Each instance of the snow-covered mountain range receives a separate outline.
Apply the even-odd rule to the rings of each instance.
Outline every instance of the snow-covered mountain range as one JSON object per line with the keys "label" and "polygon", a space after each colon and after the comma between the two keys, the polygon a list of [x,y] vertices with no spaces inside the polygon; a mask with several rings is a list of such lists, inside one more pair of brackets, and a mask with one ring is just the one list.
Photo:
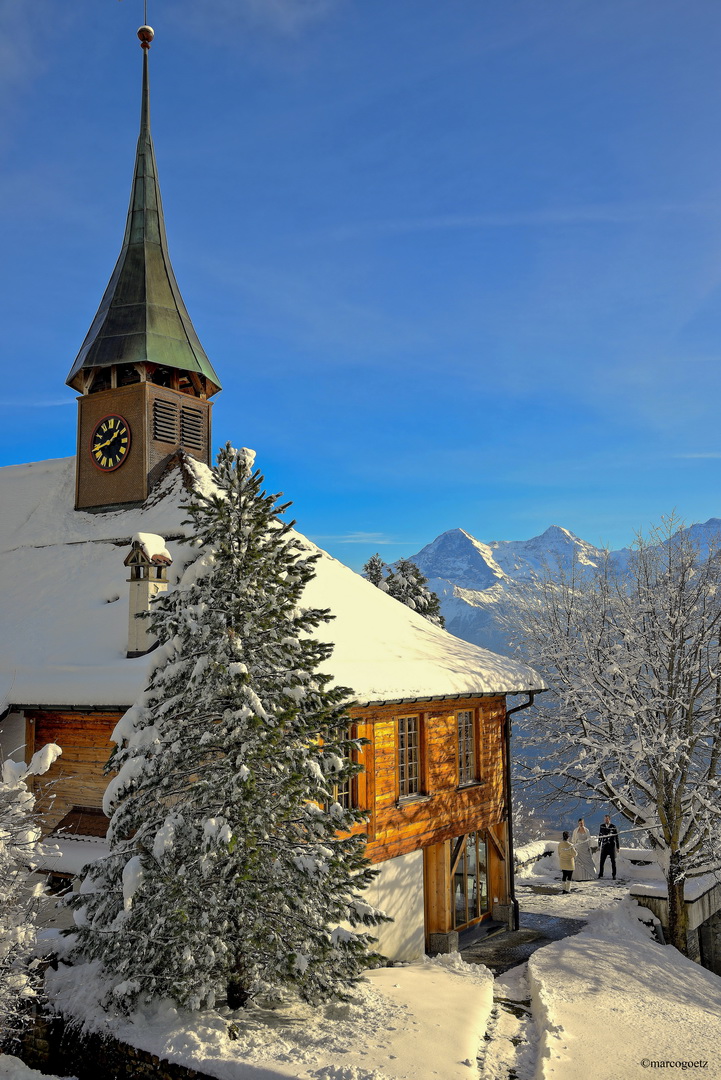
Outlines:
{"label": "snow-covered mountain range", "polygon": [[[553,525],[540,535],[524,541],[479,541],[460,527],[443,533],[411,558],[429,580],[428,586],[439,596],[446,627],[451,633],[470,642],[503,654],[509,651],[507,640],[499,620],[514,585],[527,581],[534,575],[558,566],[569,567],[575,555],[579,564],[592,568],[598,564],[603,552],[564,528]],[[706,523],[691,525],[687,531],[705,552],[712,539],[721,537],[721,518],[711,518]],[[615,564],[625,564],[629,556],[629,548],[611,552]]]}

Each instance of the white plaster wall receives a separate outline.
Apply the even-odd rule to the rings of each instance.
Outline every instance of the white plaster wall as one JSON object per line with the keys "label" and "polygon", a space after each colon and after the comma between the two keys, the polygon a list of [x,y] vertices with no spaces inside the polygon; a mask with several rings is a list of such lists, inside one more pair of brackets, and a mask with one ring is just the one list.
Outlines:
{"label": "white plaster wall", "polygon": [[148,579],[130,580],[129,609],[128,647],[128,652],[144,653],[154,645],[155,639],[150,632],[150,620],[135,617],[140,613],[148,611],[152,601],[158,593],[167,591],[167,583]]}
{"label": "white plaster wall", "polygon": [[381,872],[364,894],[364,898],[393,918],[395,922],[382,924],[368,930],[378,939],[377,950],[390,959],[396,961],[408,961],[421,958],[425,952],[423,850],[419,850],[375,865]]}
{"label": "white plaster wall", "polygon": [[5,760],[9,758],[20,763],[25,760],[25,745],[26,731],[24,714],[10,712],[0,723],[0,759]]}

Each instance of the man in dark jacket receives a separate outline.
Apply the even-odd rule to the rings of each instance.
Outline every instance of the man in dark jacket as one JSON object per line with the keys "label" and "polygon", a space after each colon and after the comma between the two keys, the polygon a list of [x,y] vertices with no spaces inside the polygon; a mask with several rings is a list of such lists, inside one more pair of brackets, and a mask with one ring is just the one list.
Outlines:
{"label": "man in dark jacket", "polygon": [[610,815],[606,814],[599,830],[600,852],[600,864],[598,877],[603,879],[604,873],[604,866],[607,858],[610,858],[612,871],[612,878],[616,879],[616,852],[620,846],[617,828],[611,822]]}

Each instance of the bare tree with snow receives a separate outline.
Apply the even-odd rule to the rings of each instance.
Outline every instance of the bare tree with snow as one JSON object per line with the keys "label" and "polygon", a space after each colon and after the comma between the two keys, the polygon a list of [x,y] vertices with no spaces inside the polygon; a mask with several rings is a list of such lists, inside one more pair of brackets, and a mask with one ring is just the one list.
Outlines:
{"label": "bare tree with snow", "polygon": [[514,791],[512,799],[512,823],[514,848],[517,848],[537,840],[547,838],[550,831],[553,827],[547,818],[532,804],[525,793],[521,794]]}
{"label": "bare tree with snow", "polygon": [[550,572],[521,592],[513,618],[516,639],[527,661],[543,672],[552,690],[518,727],[527,734],[522,746],[536,758],[528,768],[567,794],[615,807],[633,828],[646,830],[652,846],[661,851],[668,891],[671,942],[684,953],[687,948],[687,920],[683,894],[686,878],[721,871],[721,794],[718,786],[721,751],[721,547],[702,552],[673,516],[635,543],[626,568],[606,557],[596,569],[573,564],[568,571]]}

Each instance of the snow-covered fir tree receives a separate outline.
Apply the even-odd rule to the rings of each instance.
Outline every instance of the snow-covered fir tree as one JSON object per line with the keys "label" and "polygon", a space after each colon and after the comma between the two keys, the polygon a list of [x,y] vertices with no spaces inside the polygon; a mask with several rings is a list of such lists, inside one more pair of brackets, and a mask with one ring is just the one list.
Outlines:
{"label": "snow-covered fir tree", "polygon": [[418,613],[435,625],[445,627],[445,621],[440,611],[440,602],[438,596],[426,587],[427,579],[410,559],[400,559],[388,570],[386,583],[388,594]]}
{"label": "snow-covered fir tree", "polygon": [[388,587],[386,583],[385,578],[388,568],[378,553],[374,553],[362,568],[362,575],[375,586],[379,588],[383,591],[388,591]]}
{"label": "snow-covered fir tree", "polygon": [[119,770],[106,791],[111,856],[89,868],[74,904],[80,924],[76,956],[101,959],[112,987],[108,998],[127,1010],[140,998],[167,997],[196,1010],[225,997],[234,1008],[251,999],[276,1000],[289,988],[307,1002],[346,998],[365,968],[378,961],[367,932],[346,927],[372,927],[385,918],[362,899],[362,892],[375,875],[364,855],[364,837],[351,832],[364,814],[340,805],[333,793],[359,770],[352,757],[360,744],[349,738],[348,690],[329,686],[329,677],[318,670],[333,648],[312,639],[312,630],[332,618],[327,611],[302,607],[302,596],[319,556],[307,548],[281,517],[288,507],[266,492],[252,452],[226,447],[220,452],[212,483],[186,506],[198,556],[186,568],[177,587],[155,601],[150,615],[153,634],[160,640],[148,688],[116,726],[110,768]]}
{"label": "snow-covered fir tree", "polygon": [[684,894],[686,878],[721,871],[721,547],[703,553],[674,518],[669,518],[647,538],[639,537],[625,568],[608,556],[596,569],[573,564],[568,572],[559,567],[521,592],[514,616],[516,637],[525,659],[544,674],[553,692],[538,699],[537,708],[521,715],[526,767],[560,792],[616,810],[626,821],[632,838],[643,836],[662,854],[669,899],[669,932],[673,945],[687,951],[687,916]]}
{"label": "snow-covered fir tree", "polygon": [[36,970],[38,963],[33,957],[36,935],[36,915],[43,889],[42,882],[31,883],[30,874],[36,863],[41,832],[35,813],[35,799],[26,782],[27,777],[44,774],[62,752],[56,744],[49,744],[35,753],[29,765],[8,760],[3,763],[0,785],[0,1036],[7,1036],[17,1025],[22,1003],[37,994]]}

